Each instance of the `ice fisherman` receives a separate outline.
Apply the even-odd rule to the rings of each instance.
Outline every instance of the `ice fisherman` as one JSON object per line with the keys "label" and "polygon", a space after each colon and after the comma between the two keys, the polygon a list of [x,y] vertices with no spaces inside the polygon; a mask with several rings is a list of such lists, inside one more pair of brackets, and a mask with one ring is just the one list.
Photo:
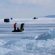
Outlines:
{"label": "ice fisherman", "polygon": [[18,26],[17,28],[17,23],[14,23],[13,28],[14,26],[14,30],[11,32],[20,32],[24,31],[24,23],[21,24],[20,29],[19,28]]}

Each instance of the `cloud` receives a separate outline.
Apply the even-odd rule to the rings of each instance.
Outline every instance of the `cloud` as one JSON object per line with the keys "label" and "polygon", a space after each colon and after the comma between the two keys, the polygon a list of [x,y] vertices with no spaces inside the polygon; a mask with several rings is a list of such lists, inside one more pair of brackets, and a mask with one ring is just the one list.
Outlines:
{"label": "cloud", "polygon": [[[32,3],[33,4],[37,3],[37,4],[41,4],[42,3],[43,4],[43,3],[46,3],[46,4],[52,1],[52,0],[9,0],[10,2],[12,2],[12,3],[20,3],[21,5],[22,3]],[[46,2],[48,2],[46,3]]]}
{"label": "cloud", "polygon": [[[11,17],[9,16],[20,17],[27,17],[40,16],[44,15],[55,14],[55,0],[3,0],[5,1],[2,0],[2,2],[0,2],[0,16],[4,17],[8,16]],[[6,14],[5,15],[5,13],[6,13]]]}
{"label": "cloud", "polygon": [[14,4],[31,4],[36,5],[45,6],[49,7],[50,6],[51,7],[54,3],[55,1],[53,0],[10,0],[8,1]]}
{"label": "cloud", "polygon": [[[5,0],[5,2],[11,4],[11,6],[14,5],[23,5],[23,4],[27,5],[31,5],[40,6],[40,7],[50,9],[51,8],[55,8],[54,4],[55,6],[55,0]],[[4,2],[3,1],[3,3],[4,3]]]}

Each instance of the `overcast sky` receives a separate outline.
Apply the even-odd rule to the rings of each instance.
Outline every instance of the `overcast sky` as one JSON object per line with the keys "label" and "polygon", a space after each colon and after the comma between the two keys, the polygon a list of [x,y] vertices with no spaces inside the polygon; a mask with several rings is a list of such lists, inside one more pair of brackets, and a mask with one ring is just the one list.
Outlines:
{"label": "overcast sky", "polygon": [[0,18],[13,17],[20,18],[18,17],[25,18],[30,18],[36,16],[36,17],[50,15],[55,15],[55,0],[0,0]]}

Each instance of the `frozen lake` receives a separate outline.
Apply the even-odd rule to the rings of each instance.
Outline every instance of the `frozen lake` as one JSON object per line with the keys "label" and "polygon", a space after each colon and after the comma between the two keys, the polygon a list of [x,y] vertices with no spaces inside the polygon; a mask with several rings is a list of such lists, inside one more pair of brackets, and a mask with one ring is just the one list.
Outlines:
{"label": "frozen lake", "polygon": [[[13,30],[13,26],[11,24],[7,25],[9,24],[0,24],[0,55],[55,55],[55,24],[25,24],[24,27],[24,31],[22,32],[13,33],[12,30]],[[27,20],[27,22],[28,22],[28,21]]]}
{"label": "frozen lake", "polygon": [[9,39],[0,39],[0,55],[55,55],[55,37],[54,39],[42,40],[38,40],[24,39],[11,39],[7,38]]}

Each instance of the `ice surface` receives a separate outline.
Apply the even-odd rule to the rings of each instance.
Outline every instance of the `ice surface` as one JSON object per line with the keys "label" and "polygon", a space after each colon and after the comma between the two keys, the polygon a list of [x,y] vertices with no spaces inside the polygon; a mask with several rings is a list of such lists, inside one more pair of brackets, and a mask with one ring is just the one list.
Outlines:
{"label": "ice surface", "polygon": [[42,34],[38,36],[39,37],[35,39],[37,40],[45,40],[55,38],[55,30],[49,30],[49,31]]}
{"label": "ice surface", "polygon": [[[55,30],[49,30],[47,33],[49,34],[44,33],[47,35],[45,36],[46,35],[41,36],[41,39],[40,36],[38,40],[36,39],[37,40],[33,39],[29,39],[25,38],[27,39],[23,39],[19,38],[21,39],[15,38],[9,38],[11,39],[8,38],[0,39],[0,55],[55,55]],[[46,37],[47,37],[47,41],[46,38]],[[53,37],[54,35],[54,39]],[[44,40],[43,38],[44,38],[45,38]],[[43,37],[43,36],[44,36],[45,37]],[[38,37],[37,36],[37,38],[38,38]]]}
{"label": "ice surface", "polygon": [[[53,39],[48,39],[47,41],[45,40],[35,40],[21,39],[0,39],[1,41],[0,42],[1,44],[2,42],[2,45],[0,44],[0,55],[55,55],[55,38]],[[5,43],[3,43],[3,42],[4,42]]]}
{"label": "ice surface", "polygon": [[[0,55],[55,55],[55,30],[50,30],[52,28],[53,29],[54,28],[55,29],[55,24],[53,24],[55,21],[55,19],[51,20],[53,19],[48,20],[50,19],[41,19],[33,20],[34,19],[26,20],[19,20],[15,19],[10,22],[11,23],[6,23],[2,22],[3,20],[4,19],[0,20],[1,24],[0,22]],[[10,32],[13,30],[13,24],[14,22],[18,22],[19,23],[18,26],[21,22],[25,22],[25,31],[21,33],[20,32],[18,33],[14,33]],[[39,22],[42,21],[43,21],[43,22]],[[47,20],[45,21],[43,20]],[[33,21],[33,25],[32,23]],[[44,24],[42,23],[44,22]]]}

